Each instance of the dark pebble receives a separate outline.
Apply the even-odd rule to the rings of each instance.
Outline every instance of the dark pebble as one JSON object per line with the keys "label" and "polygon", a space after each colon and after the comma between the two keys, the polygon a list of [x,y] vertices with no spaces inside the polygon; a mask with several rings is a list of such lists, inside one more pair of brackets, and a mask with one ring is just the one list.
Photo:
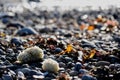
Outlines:
{"label": "dark pebble", "polygon": [[21,30],[17,30],[19,31],[15,34],[21,36],[33,35],[37,35],[38,33],[32,28],[22,28]]}
{"label": "dark pebble", "polygon": [[19,46],[22,45],[22,41],[16,38],[12,38],[11,41],[11,43],[17,45],[15,46]]}
{"label": "dark pebble", "polygon": [[57,48],[53,51],[57,54],[63,51],[62,50],[61,48]]}
{"label": "dark pebble", "polygon": [[25,27],[21,24],[17,23],[9,23],[8,25],[7,23],[7,28],[12,27],[19,29],[19,28],[23,28]]}
{"label": "dark pebble", "polygon": [[3,80],[13,80],[11,76],[7,74],[4,74],[2,77]]}
{"label": "dark pebble", "polygon": [[3,55],[6,53],[1,49],[0,50],[0,54]]}

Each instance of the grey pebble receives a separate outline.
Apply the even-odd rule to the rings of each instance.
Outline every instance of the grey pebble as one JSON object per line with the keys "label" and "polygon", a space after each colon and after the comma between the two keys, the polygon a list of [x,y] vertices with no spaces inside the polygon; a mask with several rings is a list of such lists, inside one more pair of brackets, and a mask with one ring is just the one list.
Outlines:
{"label": "grey pebble", "polygon": [[2,77],[3,80],[13,80],[11,76],[8,74],[4,74]]}

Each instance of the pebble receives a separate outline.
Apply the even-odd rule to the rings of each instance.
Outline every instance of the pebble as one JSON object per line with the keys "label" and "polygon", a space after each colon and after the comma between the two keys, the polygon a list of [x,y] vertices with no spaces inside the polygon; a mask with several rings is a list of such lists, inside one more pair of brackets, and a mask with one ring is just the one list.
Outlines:
{"label": "pebble", "polygon": [[7,28],[12,27],[19,29],[19,28],[23,28],[25,27],[21,24],[17,23],[9,23],[8,25],[7,23]]}
{"label": "pebble", "polygon": [[28,68],[21,68],[23,69],[18,69],[17,72],[19,72],[19,71],[23,73],[28,75],[31,70]]}
{"label": "pebble", "polygon": [[23,28],[19,30],[17,30],[19,31],[15,34],[21,36],[33,35],[37,35],[38,33],[32,28]]}
{"label": "pebble", "polygon": [[6,74],[2,76],[2,79],[5,80],[13,80],[11,76],[7,74]]}
{"label": "pebble", "polygon": [[77,62],[74,67],[75,67],[75,71],[79,71],[82,67],[82,64],[78,62]]}
{"label": "pebble", "polygon": [[22,41],[16,38],[12,38],[11,41],[11,43],[17,45],[15,46],[19,46],[22,45]]}
{"label": "pebble", "polygon": [[26,79],[24,74],[20,71],[19,70],[17,77],[18,75],[18,79],[24,79],[22,80]]}
{"label": "pebble", "polygon": [[63,51],[62,50],[61,48],[57,48],[53,51],[57,54]]}
{"label": "pebble", "polygon": [[38,79],[44,79],[45,77],[41,75],[33,75],[33,78]]}

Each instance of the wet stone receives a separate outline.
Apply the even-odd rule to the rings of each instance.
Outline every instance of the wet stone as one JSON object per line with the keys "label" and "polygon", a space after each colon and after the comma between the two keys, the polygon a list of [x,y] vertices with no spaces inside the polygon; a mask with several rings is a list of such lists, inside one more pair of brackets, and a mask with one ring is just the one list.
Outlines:
{"label": "wet stone", "polygon": [[19,70],[17,77],[18,75],[18,79],[26,79],[24,74],[20,71]]}
{"label": "wet stone", "polygon": [[19,46],[22,45],[22,41],[16,38],[12,38],[11,41],[11,43],[17,45],[15,46]]}
{"label": "wet stone", "polygon": [[1,48],[0,51],[0,55],[4,55],[5,53]]}
{"label": "wet stone", "polygon": [[11,76],[7,74],[6,74],[2,76],[2,79],[5,80],[13,80]]}
{"label": "wet stone", "polygon": [[17,30],[19,31],[15,34],[21,36],[33,35],[37,35],[38,33],[32,28],[22,28],[21,30]]}

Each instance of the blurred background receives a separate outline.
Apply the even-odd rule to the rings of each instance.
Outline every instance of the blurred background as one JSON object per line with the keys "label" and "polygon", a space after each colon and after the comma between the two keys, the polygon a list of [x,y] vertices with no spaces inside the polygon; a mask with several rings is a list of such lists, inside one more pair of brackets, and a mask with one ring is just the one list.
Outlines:
{"label": "blurred background", "polygon": [[52,10],[57,7],[58,8],[63,9],[61,10],[66,10],[75,9],[73,8],[80,10],[87,10],[91,9],[95,10],[100,8],[101,6],[101,9],[106,9],[112,6],[116,7],[120,7],[120,0],[0,0],[0,4],[1,6],[5,6],[5,7],[10,9],[11,10],[18,11],[22,12],[25,8],[33,10],[36,8],[45,9]]}

